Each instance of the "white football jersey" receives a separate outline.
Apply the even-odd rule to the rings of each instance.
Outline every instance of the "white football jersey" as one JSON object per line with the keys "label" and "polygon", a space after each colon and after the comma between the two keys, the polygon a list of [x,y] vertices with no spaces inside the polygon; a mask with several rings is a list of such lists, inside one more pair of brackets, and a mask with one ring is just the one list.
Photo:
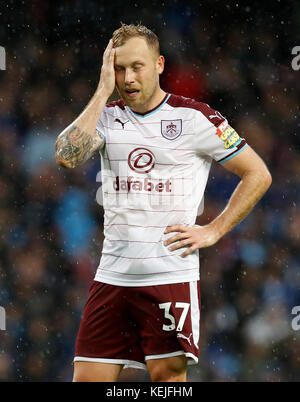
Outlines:
{"label": "white football jersey", "polygon": [[184,258],[180,257],[185,248],[170,252],[163,242],[176,233],[164,234],[166,227],[173,224],[194,225],[197,215],[202,213],[203,197],[212,160],[222,163],[236,155],[246,147],[246,143],[228,124],[226,119],[218,112],[210,108],[207,104],[171,94],[167,94],[164,100],[155,109],[144,114],[136,113],[121,100],[106,105],[97,124],[97,130],[105,139],[105,145],[101,152],[102,193],[104,212],[104,233],[105,237],[99,266],[96,273],[95,280],[114,285],[125,286],[146,286],[199,280],[199,255],[198,251]]}

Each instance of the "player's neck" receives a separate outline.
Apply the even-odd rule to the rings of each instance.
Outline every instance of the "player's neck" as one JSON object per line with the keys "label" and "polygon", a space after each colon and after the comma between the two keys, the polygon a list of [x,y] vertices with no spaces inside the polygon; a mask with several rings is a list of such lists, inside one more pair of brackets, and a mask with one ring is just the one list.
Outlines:
{"label": "player's neck", "polygon": [[142,105],[137,105],[136,107],[132,108],[133,111],[139,113],[144,114],[150,111],[155,109],[161,104],[163,100],[166,96],[166,92],[164,91],[163,91],[159,86],[151,98],[150,101]]}

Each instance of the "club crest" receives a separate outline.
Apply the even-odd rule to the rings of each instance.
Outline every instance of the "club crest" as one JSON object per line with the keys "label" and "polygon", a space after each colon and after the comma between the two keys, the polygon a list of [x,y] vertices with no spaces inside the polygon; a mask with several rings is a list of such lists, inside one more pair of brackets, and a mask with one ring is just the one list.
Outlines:
{"label": "club crest", "polygon": [[173,140],[179,137],[182,131],[182,121],[181,119],[177,119],[175,120],[161,120],[161,132],[163,136],[164,137],[169,140]]}

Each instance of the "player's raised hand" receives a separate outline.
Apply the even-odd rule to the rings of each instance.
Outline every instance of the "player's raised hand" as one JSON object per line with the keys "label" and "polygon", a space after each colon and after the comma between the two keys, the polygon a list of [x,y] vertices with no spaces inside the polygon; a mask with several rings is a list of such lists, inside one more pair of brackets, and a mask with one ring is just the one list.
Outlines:
{"label": "player's raised hand", "polygon": [[103,63],[101,68],[101,72],[99,84],[99,87],[105,94],[108,98],[111,95],[114,90],[115,86],[115,75],[114,64],[115,50],[113,47],[113,40],[111,39],[108,44],[104,52],[103,57]]}
{"label": "player's raised hand", "polygon": [[191,226],[179,225],[173,225],[166,228],[165,234],[173,232],[177,232],[177,234],[171,237],[164,242],[165,247],[175,242],[170,248],[169,246],[169,251],[173,251],[183,247],[191,246],[180,256],[184,257],[192,253],[198,249],[211,246],[216,243],[219,239],[218,235],[213,227],[209,225],[203,226],[195,225]]}

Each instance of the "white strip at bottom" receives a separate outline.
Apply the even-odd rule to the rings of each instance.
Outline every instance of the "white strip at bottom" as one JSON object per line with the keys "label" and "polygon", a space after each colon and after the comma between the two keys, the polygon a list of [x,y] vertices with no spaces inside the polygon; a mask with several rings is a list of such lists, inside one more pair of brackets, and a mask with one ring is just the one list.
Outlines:
{"label": "white strip at bottom", "polygon": [[[131,368],[147,370],[146,364],[139,362],[131,360],[119,359],[95,358],[76,356],[73,361],[75,362],[77,361],[94,362],[112,364],[124,364],[124,369]],[[165,358],[177,356],[184,355],[188,358],[190,358],[188,361],[188,365],[193,365],[198,363],[198,358],[191,353],[182,351],[176,351],[178,352],[166,353],[168,354],[151,355],[145,357],[146,362],[148,360]]]}
{"label": "white strip at bottom", "polygon": [[197,364],[198,362],[198,357],[189,352],[185,352],[183,350],[179,351],[165,354],[155,355],[151,355],[145,356],[145,360],[147,361],[148,360],[165,358],[177,356],[182,355],[184,355],[189,358],[188,363],[190,365]]}
{"label": "white strip at bottom", "polygon": [[198,350],[199,348],[200,326],[200,314],[199,305],[198,288],[197,290],[198,282],[194,281],[189,283],[190,289],[190,293],[191,313],[191,317],[192,329],[194,345],[195,345]]}
{"label": "white strip at bottom", "polygon": [[124,369],[127,368],[131,368],[142,369],[146,370],[147,368],[145,364],[143,363],[131,360],[117,359],[96,358],[84,357],[80,356],[76,356],[73,361],[75,362],[77,361],[94,362],[112,364],[124,364]]}

